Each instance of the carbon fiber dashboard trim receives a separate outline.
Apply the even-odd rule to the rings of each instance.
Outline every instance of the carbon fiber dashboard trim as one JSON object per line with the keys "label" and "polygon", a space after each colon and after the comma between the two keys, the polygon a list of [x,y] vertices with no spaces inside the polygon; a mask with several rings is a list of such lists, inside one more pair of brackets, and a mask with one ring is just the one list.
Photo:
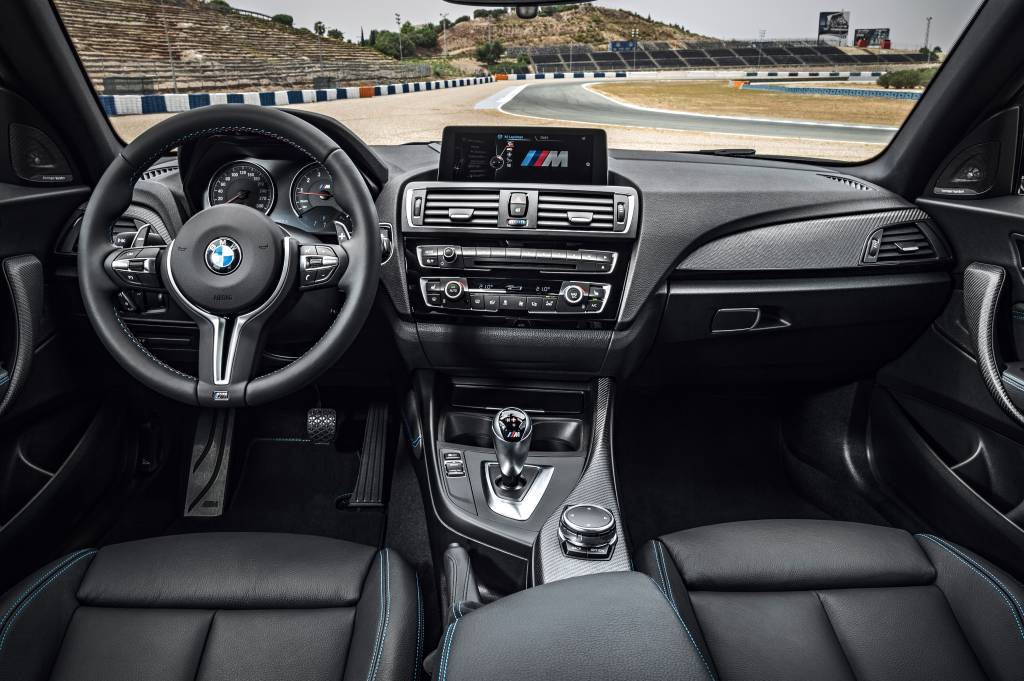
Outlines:
{"label": "carbon fiber dashboard trim", "polygon": [[[872,234],[878,229],[902,224],[928,222],[929,216],[921,209],[909,209],[839,216],[780,224],[748,230],[720,238],[702,246],[684,260],[677,269],[684,271],[739,271],[847,269],[861,267],[866,245]],[[933,229],[928,227],[928,235],[941,259],[945,257],[945,250]]]}
{"label": "carbon fiber dashboard trim", "polygon": [[[591,452],[587,466],[576,487],[557,511],[550,516],[541,529],[534,547],[531,577],[533,586],[596,573],[630,571],[632,567],[615,485],[611,432],[612,412],[614,401],[614,384],[609,378],[598,379],[593,412],[593,438]],[[564,555],[558,533],[559,521],[563,507],[577,504],[594,504],[608,509],[615,517],[618,540],[616,549],[608,561],[588,561],[569,558]]]}

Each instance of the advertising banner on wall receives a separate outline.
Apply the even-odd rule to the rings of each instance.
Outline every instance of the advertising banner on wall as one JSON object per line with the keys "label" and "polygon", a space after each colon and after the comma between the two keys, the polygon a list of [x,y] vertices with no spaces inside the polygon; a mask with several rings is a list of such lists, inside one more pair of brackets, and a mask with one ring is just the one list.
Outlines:
{"label": "advertising banner on wall", "polygon": [[890,39],[890,28],[863,28],[854,30],[854,46],[864,46],[875,47],[880,46],[886,41]]}
{"label": "advertising banner on wall", "polygon": [[845,43],[848,37],[850,28],[850,11],[827,11],[819,13],[818,41],[833,44],[841,44]]}

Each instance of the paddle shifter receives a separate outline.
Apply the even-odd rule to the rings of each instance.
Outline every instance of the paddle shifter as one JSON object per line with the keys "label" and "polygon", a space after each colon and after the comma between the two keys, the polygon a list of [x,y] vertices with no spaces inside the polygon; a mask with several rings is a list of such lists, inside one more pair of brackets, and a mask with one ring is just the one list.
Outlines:
{"label": "paddle shifter", "polygon": [[495,481],[497,485],[507,491],[522,489],[526,482],[522,475],[530,449],[533,427],[532,421],[526,412],[517,408],[507,408],[498,412],[492,423],[492,432],[494,445],[501,473],[500,477]]}

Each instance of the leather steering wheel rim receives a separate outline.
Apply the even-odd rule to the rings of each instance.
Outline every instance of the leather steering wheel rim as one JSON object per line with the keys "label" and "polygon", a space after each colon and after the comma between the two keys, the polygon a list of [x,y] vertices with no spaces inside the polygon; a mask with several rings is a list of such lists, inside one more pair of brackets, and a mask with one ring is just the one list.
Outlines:
{"label": "leather steering wheel rim", "polygon": [[[179,113],[149,129],[118,154],[100,179],[88,204],[81,227],[78,258],[79,281],[86,312],[103,345],[130,375],[160,394],[188,405],[230,407],[259,405],[285,396],[316,380],[342,357],[362,329],[373,304],[379,282],[380,248],[376,207],[358,169],[332,138],[303,120],[280,110],[240,104],[224,104]],[[160,361],[133,335],[118,312],[113,298],[122,287],[110,277],[104,264],[118,249],[110,242],[110,228],[130,206],[134,187],[145,170],[155,161],[184,142],[216,134],[257,134],[288,144],[330,171],[336,196],[344,197],[345,208],[352,218],[352,238],[340,245],[349,262],[338,287],[346,294],[345,303],[324,336],[302,356],[279,370],[220,389],[208,376],[190,376]],[[202,316],[192,315],[204,333]],[[285,238],[284,248],[299,249]],[[169,246],[161,267],[167,267]],[[282,280],[288,275],[286,258]]]}

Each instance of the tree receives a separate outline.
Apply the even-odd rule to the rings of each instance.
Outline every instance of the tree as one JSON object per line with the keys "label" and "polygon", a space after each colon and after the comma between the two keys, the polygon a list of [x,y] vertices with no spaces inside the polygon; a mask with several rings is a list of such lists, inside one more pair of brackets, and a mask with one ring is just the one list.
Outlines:
{"label": "tree", "polygon": [[495,64],[500,61],[504,53],[505,49],[501,42],[497,41],[489,41],[478,45],[475,51],[475,56],[477,60],[489,65]]}
{"label": "tree", "polygon": [[231,11],[232,9],[229,3],[224,0],[208,0],[207,4],[211,7],[219,10],[226,11]]}
{"label": "tree", "polygon": [[316,35],[322,37],[326,32],[326,27],[324,23],[320,21],[315,22],[313,30]]}
{"label": "tree", "polygon": [[286,14],[276,14],[271,18],[272,22],[280,24],[289,27],[293,27],[294,21],[293,16]]}
{"label": "tree", "polygon": [[381,30],[371,34],[371,46],[384,54],[396,59],[403,55],[411,55],[415,53],[416,49],[415,45],[407,34],[400,35],[392,31]]}
{"label": "tree", "polygon": [[337,40],[342,41],[344,40],[344,36],[343,32],[336,28],[332,28],[327,31],[327,37]]}

